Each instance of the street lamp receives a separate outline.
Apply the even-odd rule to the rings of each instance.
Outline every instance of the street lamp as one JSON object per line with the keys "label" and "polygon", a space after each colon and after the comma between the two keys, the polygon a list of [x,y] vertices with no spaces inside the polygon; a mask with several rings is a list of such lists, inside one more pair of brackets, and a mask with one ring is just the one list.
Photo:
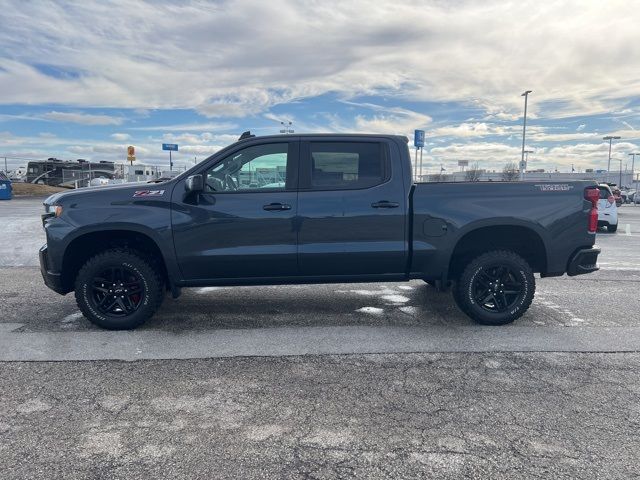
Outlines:
{"label": "street lamp", "polygon": [[622,138],[619,136],[607,136],[603,137],[603,140],[608,140],[609,142],[608,164],[607,172],[611,171],[610,170],[611,158],[612,140],[616,140]]}
{"label": "street lamp", "polygon": [[527,107],[528,99],[528,95],[533,92],[531,90],[527,90],[520,95],[525,97],[524,112],[523,129],[522,146],[522,150],[520,170],[520,180],[524,180],[524,167],[526,166],[524,157],[525,155],[525,145],[526,125]]}
{"label": "street lamp", "polygon": [[294,133],[294,130],[292,128],[292,122],[290,121],[286,122],[282,121],[280,122],[283,128],[280,131],[280,133],[286,134],[290,134]]}
{"label": "street lamp", "polygon": [[640,155],[640,153],[636,152],[632,152],[634,153],[629,153],[628,155],[632,156],[631,176],[632,187],[635,179],[634,167],[635,161],[635,155]]}
{"label": "street lamp", "polygon": [[525,156],[524,155],[524,160],[520,162],[520,179],[523,180],[525,175],[528,163],[528,154],[530,153],[534,153],[534,151],[532,150],[524,150],[523,152]]}
{"label": "street lamp", "polygon": [[619,181],[618,188],[622,189],[622,159],[619,159],[620,166],[619,167]]}

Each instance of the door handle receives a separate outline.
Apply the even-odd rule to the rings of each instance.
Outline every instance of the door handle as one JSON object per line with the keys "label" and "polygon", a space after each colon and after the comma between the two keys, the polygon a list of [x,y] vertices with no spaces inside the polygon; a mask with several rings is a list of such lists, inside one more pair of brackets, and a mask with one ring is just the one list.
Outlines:
{"label": "door handle", "polygon": [[287,204],[277,203],[271,203],[266,205],[265,206],[264,204],[263,209],[267,211],[275,211],[290,210],[291,206]]}
{"label": "door handle", "polygon": [[384,201],[380,201],[378,202],[372,203],[371,206],[373,208],[395,208],[399,207],[399,204],[395,202]]}

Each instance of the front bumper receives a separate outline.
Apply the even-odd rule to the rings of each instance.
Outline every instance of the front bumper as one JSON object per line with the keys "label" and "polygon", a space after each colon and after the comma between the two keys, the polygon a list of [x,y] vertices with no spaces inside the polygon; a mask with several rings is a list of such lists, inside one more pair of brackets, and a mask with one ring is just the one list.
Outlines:
{"label": "front bumper", "polygon": [[597,264],[597,258],[601,251],[597,246],[592,248],[587,248],[581,249],[575,252],[570,259],[568,264],[567,273],[568,276],[573,276],[591,273],[600,269]]}
{"label": "front bumper", "polygon": [[63,295],[67,293],[63,287],[62,282],[62,277],[60,273],[53,272],[48,270],[47,253],[47,245],[45,244],[40,248],[39,253],[40,270],[44,280],[45,285],[54,291],[58,293]]}

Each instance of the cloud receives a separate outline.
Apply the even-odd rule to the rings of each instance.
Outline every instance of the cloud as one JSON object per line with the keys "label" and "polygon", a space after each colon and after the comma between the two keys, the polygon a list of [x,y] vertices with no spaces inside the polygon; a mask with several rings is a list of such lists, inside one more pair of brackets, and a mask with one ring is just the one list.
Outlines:
{"label": "cloud", "polygon": [[[419,3],[382,0],[373,3],[366,0],[313,2],[244,0],[215,3],[124,1],[66,4],[6,0],[3,9],[3,27],[0,31],[0,52],[5,52],[0,73],[0,104],[62,104],[79,107],[158,108],[191,108],[211,117],[241,117],[267,111],[274,106],[333,92],[345,99],[374,95],[432,102],[460,102],[486,110],[488,120],[515,120],[522,112],[521,90],[533,89],[529,104],[531,117],[585,115],[625,109],[630,98],[640,97],[640,62],[628,61],[640,56],[640,44],[636,40],[640,14],[634,1],[614,0],[605,3],[568,0],[547,5],[533,0],[506,3],[498,0]],[[361,123],[373,127],[384,126],[389,115],[379,113]]]}
{"label": "cloud", "polygon": [[[583,143],[545,147],[533,148],[534,152],[529,155],[529,168],[543,168],[548,171],[558,168],[560,170],[568,171],[573,163],[578,169],[591,168],[607,168],[608,150],[608,143],[601,141],[597,143]],[[516,162],[520,160],[521,147],[497,142],[473,142],[471,143],[457,143],[441,147],[434,147],[429,150],[429,154],[433,157],[438,168],[440,163],[451,166],[455,166],[458,160],[469,160],[473,163],[478,162],[481,168],[492,170],[499,170],[508,162]],[[635,144],[630,142],[620,142],[613,145],[612,154],[612,169],[617,168],[619,159],[626,161],[627,153],[639,147]]]}
{"label": "cloud", "polygon": [[81,113],[74,113],[66,112],[52,111],[36,117],[35,118],[61,122],[74,123],[88,125],[119,125],[123,123],[124,119],[119,117],[115,117],[107,115],[97,115]]}
{"label": "cloud", "polygon": [[125,133],[115,133],[110,135],[111,138],[117,141],[125,141],[130,139],[131,137],[129,134]]}
{"label": "cloud", "polygon": [[184,124],[162,125],[158,125],[142,127],[130,127],[129,130],[144,131],[157,131],[172,132],[197,131],[220,130],[230,130],[238,127],[234,124],[230,123],[206,123],[202,124]]}
{"label": "cloud", "polygon": [[428,131],[427,134],[430,137],[447,137],[466,138],[492,136],[501,136],[512,135],[516,133],[521,133],[521,127],[510,125],[499,125],[483,122],[465,122],[458,125],[452,125],[439,127]]}
{"label": "cloud", "polygon": [[51,111],[43,114],[0,114],[0,121],[13,121],[17,120],[38,121],[56,122],[75,123],[93,126],[102,125],[120,125],[125,120],[121,117],[116,117],[108,115],[98,114],[100,115],[81,113],[83,112],[67,112]]}

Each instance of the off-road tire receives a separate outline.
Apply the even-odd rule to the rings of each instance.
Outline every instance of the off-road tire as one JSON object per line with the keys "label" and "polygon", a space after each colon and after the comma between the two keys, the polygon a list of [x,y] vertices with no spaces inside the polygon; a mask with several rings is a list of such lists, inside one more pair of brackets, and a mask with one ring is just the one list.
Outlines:
{"label": "off-road tire", "polygon": [[[485,253],[475,258],[464,270],[453,290],[453,297],[461,311],[478,323],[486,325],[504,325],[513,322],[525,313],[531,304],[535,294],[535,279],[531,267],[522,257],[511,251],[499,250]],[[515,279],[520,285],[518,294],[513,296],[512,300],[505,311],[490,311],[475,298],[477,277],[488,268],[493,268],[497,266],[501,266],[509,270]]]}
{"label": "off-road tire", "polygon": [[[137,251],[121,248],[117,248],[104,251],[88,259],[81,268],[76,278],[75,285],[75,296],[78,307],[85,317],[94,324],[109,330],[129,330],[140,326],[154,314],[160,306],[164,297],[164,284],[158,269],[153,262]],[[141,299],[136,310],[130,314],[118,317],[112,317],[100,311],[92,298],[92,289],[94,278],[107,268],[125,268],[136,273],[140,278],[141,292]]]}

